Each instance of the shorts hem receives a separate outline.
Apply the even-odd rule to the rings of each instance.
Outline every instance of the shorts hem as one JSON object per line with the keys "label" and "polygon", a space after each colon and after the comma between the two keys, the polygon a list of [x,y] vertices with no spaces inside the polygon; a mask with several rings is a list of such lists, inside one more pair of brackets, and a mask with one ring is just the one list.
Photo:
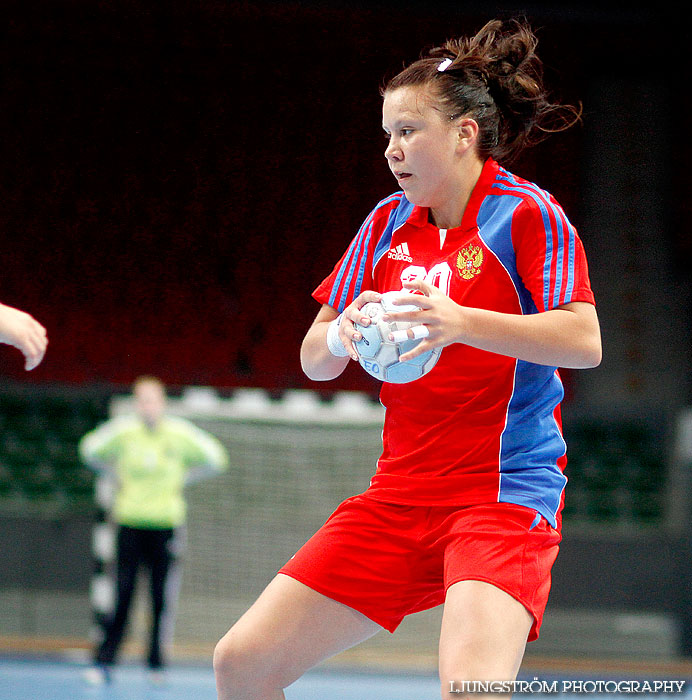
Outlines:
{"label": "shorts hem", "polygon": [[393,623],[384,620],[349,603],[342,599],[336,594],[311,581],[303,575],[281,569],[278,573],[289,577],[310,588],[316,592],[357,612],[361,614],[387,631],[392,633],[396,630],[403,620]]}
{"label": "shorts hem", "polygon": [[540,623],[535,612],[532,609],[521,597],[507,587],[489,578],[478,576],[466,576],[462,575],[446,584],[445,589],[445,598],[450,587],[456,583],[463,581],[474,580],[490,584],[508,594],[523,606],[531,616],[533,620],[532,625],[526,641],[535,641],[539,635]]}

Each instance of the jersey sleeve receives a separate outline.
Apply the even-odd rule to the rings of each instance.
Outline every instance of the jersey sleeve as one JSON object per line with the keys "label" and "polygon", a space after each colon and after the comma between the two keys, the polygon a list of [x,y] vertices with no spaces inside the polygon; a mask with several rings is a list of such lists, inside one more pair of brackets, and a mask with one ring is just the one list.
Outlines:
{"label": "jersey sleeve", "polygon": [[396,193],[378,203],[365,220],[344,254],[331,272],[314,291],[312,296],[319,302],[330,306],[339,312],[343,311],[361,292],[373,288],[373,273],[374,263],[382,252],[383,240],[387,232],[398,220],[398,215],[405,213],[397,211],[404,195],[400,193]]}
{"label": "jersey sleeve", "polygon": [[229,466],[229,456],[227,450],[218,438],[189,422],[180,419],[174,422],[175,429],[182,442],[183,448],[183,458],[187,467],[205,467],[212,471],[218,472],[227,470]]}
{"label": "jersey sleeve", "polygon": [[123,437],[131,427],[132,423],[129,417],[119,417],[107,421],[86,434],[79,440],[78,451],[82,462],[93,468],[98,468],[115,461],[119,455]]}
{"label": "jersey sleeve", "polygon": [[587,261],[583,245],[575,229],[560,206],[551,195],[544,193],[545,197],[525,200],[515,212],[512,226],[518,273],[531,296],[538,311],[547,311],[568,303],[580,301],[596,304],[590,284]]}

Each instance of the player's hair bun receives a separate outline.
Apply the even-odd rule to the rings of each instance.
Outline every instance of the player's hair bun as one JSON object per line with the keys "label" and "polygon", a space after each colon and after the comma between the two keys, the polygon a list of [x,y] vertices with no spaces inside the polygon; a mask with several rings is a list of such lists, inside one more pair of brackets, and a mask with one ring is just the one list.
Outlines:
{"label": "player's hair bun", "polygon": [[544,86],[542,62],[536,53],[537,39],[527,23],[517,20],[507,21],[494,20],[487,23],[476,35],[449,40],[406,68],[386,84],[382,93],[404,86],[430,85],[439,96],[443,108],[450,117],[468,116],[476,120],[479,126],[478,149],[482,157],[491,156],[499,160],[511,160],[525,147],[537,143],[550,133],[568,128],[580,119],[580,109],[551,102]]}

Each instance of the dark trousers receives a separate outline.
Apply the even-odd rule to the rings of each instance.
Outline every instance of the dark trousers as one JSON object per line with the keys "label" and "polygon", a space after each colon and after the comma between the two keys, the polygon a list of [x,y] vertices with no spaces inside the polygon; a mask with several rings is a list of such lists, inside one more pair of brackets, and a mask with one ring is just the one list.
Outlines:
{"label": "dark trousers", "polygon": [[174,557],[170,550],[175,530],[169,529],[150,530],[119,526],[117,538],[117,595],[114,613],[106,626],[104,639],[96,651],[95,660],[97,664],[110,665],[114,662],[125,631],[140,564],[145,564],[150,570],[150,587],[152,606],[152,623],[148,659],[149,668],[155,669],[163,667],[161,635],[162,619],[166,604],[165,598],[167,577]]}

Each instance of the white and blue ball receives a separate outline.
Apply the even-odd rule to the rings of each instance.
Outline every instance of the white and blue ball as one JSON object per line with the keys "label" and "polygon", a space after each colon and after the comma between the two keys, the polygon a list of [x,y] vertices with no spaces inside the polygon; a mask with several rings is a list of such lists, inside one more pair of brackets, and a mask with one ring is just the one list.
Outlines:
{"label": "white and blue ball", "polygon": [[415,311],[420,310],[417,306],[409,304],[392,304],[393,300],[404,296],[406,291],[391,291],[383,294],[380,302],[369,302],[362,307],[361,312],[372,320],[369,326],[353,325],[362,335],[362,339],[354,343],[358,353],[360,365],[372,376],[379,380],[399,384],[412,382],[428,373],[437,363],[442,349],[438,348],[428,351],[406,362],[400,362],[400,356],[416,347],[422,339],[408,339],[398,343],[388,339],[392,332],[401,331],[420,325],[413,322],[384,322],[381,317],[387,313]]}

